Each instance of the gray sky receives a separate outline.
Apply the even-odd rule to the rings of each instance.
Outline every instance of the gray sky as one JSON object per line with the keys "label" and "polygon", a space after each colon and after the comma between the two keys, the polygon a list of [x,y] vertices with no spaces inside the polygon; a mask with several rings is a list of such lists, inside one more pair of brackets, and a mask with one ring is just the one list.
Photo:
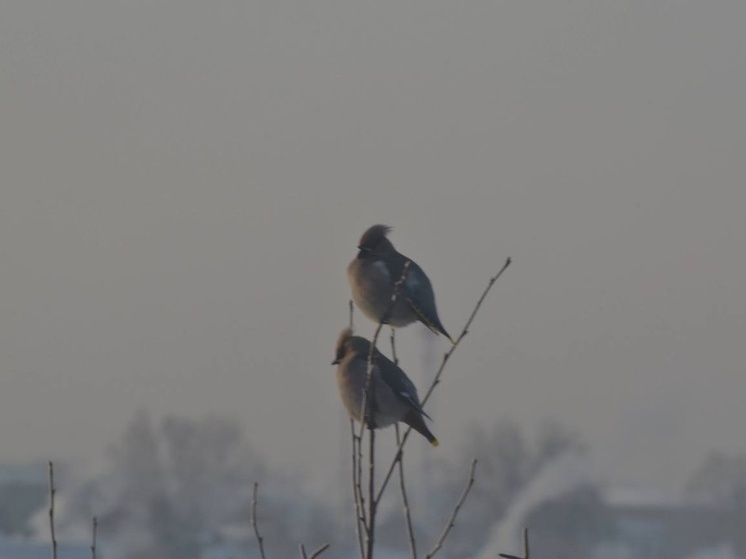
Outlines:
{"label": "gray sky", "polygon": [[[250,439],[274,465],[303,464],[313,478],[322,479],[337,467],[342,414],[330,364],[336,335],[347,319],[348,289],[344,271],[362,230],[376,222],[394,225],[394,245],[421,264],[435,284],[442,321],[451,332],[459,331],[487,280],[510,255],[516,262],[496,287],[446,373],[432,413],[444,457],[457,451],[467,426],[509,416],[533,424],[551,416],[578,430],[590,445],[601,473],[614,482],[681,483],[709,449],[746,450],[746,258],[746,36],[746,3],[684,1],[384,2],[170,2],[3,2],[0,8],[0,257],[3,263],[0,290],[0,436],[3,461],[98,457],[139,407],[175,414],[228,413],[241,417]],[[399,337],[400,358],[417,383],[424,386],[422,330],[410,326]],[[358,332],[370,337],[374,326],[358,316]]]}

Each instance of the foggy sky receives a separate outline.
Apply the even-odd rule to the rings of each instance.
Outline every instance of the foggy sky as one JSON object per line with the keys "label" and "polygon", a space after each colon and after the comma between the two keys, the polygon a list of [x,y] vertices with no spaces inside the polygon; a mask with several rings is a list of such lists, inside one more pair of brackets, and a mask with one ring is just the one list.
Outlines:
{"label": "foggy sky", "polygon": [[[97,457],[140,407],[156,414],[235,413],[244,423],[248,438],[273,465],[304,468],[312,479],[327,479],[338,466],[344,421],[330,364],[337,334],[347,321],[348,288],[344,274],[361,232],[372,223],[390,224],[394,246],[418,261],[433,281],[442,320],[452,334],[459,331],[489,278],[510,255],[515,263],[498,283],[447,370],[431,412],[443,456],[457,452],[469,425],[511,416],[530,425],[552,417],[581,432],[602,476],[616,483],[680,484],[710,449],[746,450],[746,390],[746,109],[746,4],[685,1],[321,2],[3,2],[0,8],[0,259],[0,434],[2,462]],[[421,388],[435,371],[422,371],[424,331],[415,325],[398,334],[401,363]],[[357,333],[371,337],[374,325],[357,315]],[[431,362],[449,346],[436,338]]]}

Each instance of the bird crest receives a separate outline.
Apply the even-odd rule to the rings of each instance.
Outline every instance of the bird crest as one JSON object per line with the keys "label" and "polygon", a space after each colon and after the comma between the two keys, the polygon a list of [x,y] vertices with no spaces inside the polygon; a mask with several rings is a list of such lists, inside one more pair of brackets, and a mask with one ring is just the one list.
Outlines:
{"label": "bird crest", "polygon": [[372,226],[364,232],[360,239],[359,244],[360,249],[364,247],[370,249],[378,245],[378,243],[388,235],[392,229],[390,226],[379,224]]}

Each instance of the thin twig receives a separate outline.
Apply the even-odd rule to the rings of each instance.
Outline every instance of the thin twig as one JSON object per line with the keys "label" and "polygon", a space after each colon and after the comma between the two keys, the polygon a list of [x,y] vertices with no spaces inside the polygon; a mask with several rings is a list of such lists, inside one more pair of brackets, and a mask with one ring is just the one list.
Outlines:
{"label": "thin twig", "polygon": [[[411,517],[411,513],[406,490],[403,462],[403,449],[402,455],[398,461],[399,470],[400,488],[402,499],[403,509],[407,531],[412,559],[417,559],[416,542]],[[398,359],[396,351],[395,336],[395,330],[392,326],[390,333],[390,339],[393,362],[398,366]],[[396,444],[398,448],[401,442],[401,433],[398,421],[395,425]]]}
{"label": "thin twig", "polygon": [[471,464],[469,475],[466,485],[452,512],[450,517],[443,531],[430,552],[426,555],[425,559],[431,559],[441,548],[450,531],[455,524],[456,518],[461,507],[465,501],[474,483],[475,469],[478,461],[474,459]]}
{"label": "thin twig", "polygon": [[330,543],[327,543],[322,545],[313,552],[309,558],[310,559],[315,559],[323,552],[330,547]]}
{"label": "thin twig", "polygon": [[509,256],[503,266],[497,274],[490,279],[488,285],[482,294],[455,343],[444,355],[442,362],[436,375],[430,387],[422,400],[422,406],[426,403],[437,385],[440,381],[440,377],[448,360],[464,337],[468,334],[471,324],[475,318],[482,304],[492,287],[512,262]]}
{"label": "thin twig", "polygon": [[299,547],[300,553],[301,555],[301,559],[308,559],[308,557],[306,553],[305,548],[303,544],[300,544]]}
{"label": "thin twig", "polygon": [[365,498],[362,487],[362,439],[360,436],[356,436],[357,442],[357,485],[360,502],[361,512],[360,518],[366,534],[368,531],[368,523],[367,514],[365,506]]}
{"label": "thin twig", "polygon": [[92,519],[92,532],[91,555],[91,559],[96,559],[97,535],[97,530],[98,524],[97,517],[94,516]]}
{"label": "thin twig", "polygon": [[396,352],[395,337],[395,331],[394,327],[391,327],[390,335],[390,339],[392,354],[392,360],[397,366],[399,362],[398,357]]}
{"label": "thin twig", "polygon": [[523,557],[518,557],[513,555],[500,553],[499,556],[508,559],[530,559],[529,544],[528,532],[528,528],[524,528],[523,533],[523,545],[524,551]]}
{"label": "thin twig", "polygon": [[365,510],[362,501],[361,472],[360,463],[358,459],[358,448],[360,441],[356,433],[353,419],[350,419],[350,423],[352,442],[352,469],[353,489],[355,512],[355,525],[361,559],[364,559],[363,532],[362,525],[367,532],[367,526],[365,516]]}
{"label": "thin twig", "polygon": [[48,465],[49,498],[49,521],[51,541],[51,555],[52,559],[57,559],[57,543],[55,534],[54,517],[54,509],[56,489],[54,483],[54,469],[53,462],[49,460]]}
{"label": "thin twig", "polygon": [[[512,261],[509,256],[503,266],[495,276],[491,277],[486,288],[480,297],[465,325],[455,342],[451,347],[444,355],[439,368],[429,388],[421,402],[423,407],[429,399],[435,388],[439,383],[442,374],[449,359],[467,333],[483,302],[496,281],[501,277]],[[376,496],[376,502],[380,501],[384,491],[396,467],[397,462],[401,460],[402,450],[407,440],[412,429],[410,427],[405,431],[394,458],[384,478],[380,488]]]}
{"label": "thin twig", "polygon": [[[355,503],[358,528],[361,559],[365,559],[365,555],[363,541],[363,532],[367,538],[370,531],[366,506],[366,500],[362,485],[362,437],[356,433],[353,420],[351,418],[351,432],[353,447],[353,473],[355,486],[354,491]],[[362,525],[362,531],[359,530]]]}
{"label": "thin twig", "polygon": [[263,542],[263,538],[260,534],[257,523],[256,516],[257,504],[258,500],[257,496],[258,492],[258,483],[254,481],[253,489],[253,493],[251,505],[251,523],[255,533],[258,543],[260,554],[261,559],[266,559],[264,549]]}
{"label": "thin twig", "polygon": [[[399,467],[399,471],[400,487],[402,499],[404,514],[412,559],[417,559],[416,542],[411,518],[411,514],[406,490],[403,463],[403,459],[398,461]],[[395,423],[395,430],[397,445],[400,445],[400,431],[399,424]],[[393,342],[393,330],[392,332],[392,344]]]}
{"label": "thin twig", "polygon": [[373,559],[373,555],[375,528],[375,523],[377,504],[374,499],[375,493],[375,431],[372,425],[368,429],[369,437],[369,465],[368,480],[369,484],[368,489],[368,528],[366,536],[366,552],[365,559]]}
{"label": "thin twig", "polygon": [[[362,445],[362,434],[357,434],[354,425],[354,421],[351,420],[351,426],[354,457],[354,466],[356,473],[356,492],[355,496],[356,502],[356,507],[359,507],[358,514],[358,519],[359,525],[362,525],[366,540],[369,535],[369,523],[365,506],[365,498],[362,486],[362,462],[363,458]],[[365,547],[361,543],[361,559],[365,559]]]}

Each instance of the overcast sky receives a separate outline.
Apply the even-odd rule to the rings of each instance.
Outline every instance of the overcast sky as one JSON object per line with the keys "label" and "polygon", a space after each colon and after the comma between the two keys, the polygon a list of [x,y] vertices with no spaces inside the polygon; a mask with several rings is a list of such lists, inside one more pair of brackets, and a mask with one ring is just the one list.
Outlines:
{"label": "overcast sky", "polygon": [[[746,451],[746,41],[746,2],[655,1],[413,2],[197,2],[172,0],[160,2],[3,2],[0,6],[0,313],[0,462],[98,457],[138,409],[195,416],[211,412],[237,415],[268,462],[285,468],[301,462],[312,479],[327,479],[338,465],[344,424],[331,363],[336,336],[347,320],[346,266],[364,229],[377,222],[393,225],[392,242],[426,269],[435,287],[441,318],[449,331],[458,333],[490,276],[512,255],[514,264],[496,286],[446,372],[432,411],[441,448],[413,441],[419,452],[456,453],[469,425],[510,416],[530,426],[552,417],[581,432],[602,475],[614,483],[681,484],[709,450]],[[421,387],[434,372],[421,364],[429,346],[433,363],[449,344],[413,325],[400,333],[399,352],[405,369]],[[358,316],[358,333],[371,337],[374,325]]]}

